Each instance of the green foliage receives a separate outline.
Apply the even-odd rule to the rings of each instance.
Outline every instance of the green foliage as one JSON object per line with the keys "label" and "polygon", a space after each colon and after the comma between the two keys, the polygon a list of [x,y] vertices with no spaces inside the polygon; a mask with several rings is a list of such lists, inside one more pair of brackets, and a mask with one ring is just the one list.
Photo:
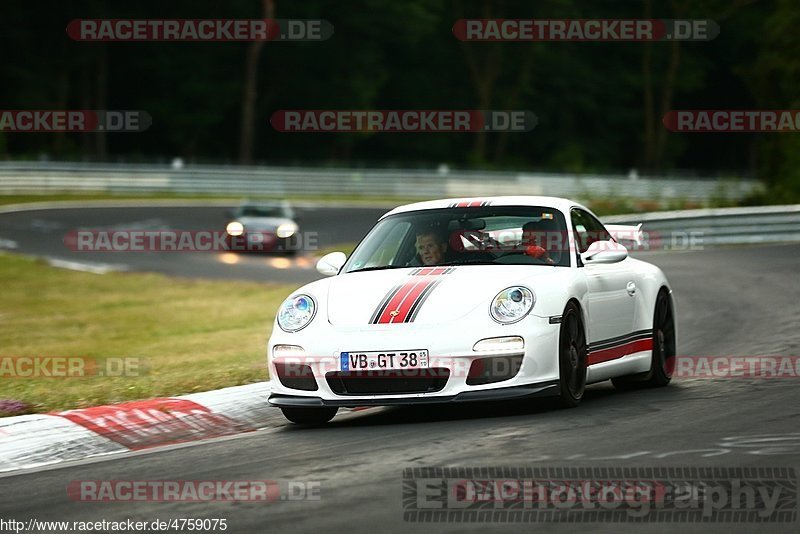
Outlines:
{"label": "green foliage", "polygon": [[[660,118],[670,109],[800,108],[800,13],[794,0],[750,2],[742,0],[663,0],[583,2],[576,0],[474,0],[353,0],[274,1],[278,18],[325,18],[335,26],[334,36],[326,42],[272,42],[265,45],[260,58],[254,155],[257,162],[434,166],[444,162],[455,167],[583,172],[691,169],[700,174],[755,174],[770,185],[770,194],[797,201],[800,184],[800,134],[676,134],[665,131]],[[81,43],[68,40],[64,29],[71,18],[219,18],[256,18],[262,16],[262,0],[233,0],[224,4],[184,0],[111,4],[97,0],[51,1],[5,5],[3,21],[7,60],[0,76],[0,92],[5,109],[76,108],[146,109],[153,117],[153,125],[146,133],[107,135],[105,151],[95,135],[14,134],[0,137],[0,152],[10,158],[167,160],[179,155],[190,161],[235,162],[239,153],[246,43]],[[268,119],[276,109],[529,109],[539,117],[537,128],[527,134],[282,134],[271,129]],[[717,21],[722,33],[712,42],[617,43],[613,42],[461,43],[451,33],[458,18],[644,18],[648,4],[653,18],[709,18]]]}
{"label": "green foliage", "polygon": [[[100,275],[63,270],[44,265],[42,261],[16,255],[0,254],[0,275],[4,281],[3,299],[0,303],[0,342],[5,356],[83,357],[98,361],[108,358],[133,358],[137,372],[120,376],[107,376],[2,378],[0,393],[0,416],[82,407],[162,396],[170,396],[260,381],[268,378],[264,350],[277,307],[295,287],[291,285],[266,284],[232,281],[203,281],[175,279],[155,274],[116,273]],[[27,405],[14,410],[4,401],[20,400]]]}

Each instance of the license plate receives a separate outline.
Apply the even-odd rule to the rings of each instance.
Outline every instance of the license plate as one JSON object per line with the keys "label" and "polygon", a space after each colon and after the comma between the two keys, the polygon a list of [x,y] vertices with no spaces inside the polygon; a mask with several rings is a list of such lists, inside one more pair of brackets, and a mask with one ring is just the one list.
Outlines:
{"label": "license plate", "polygon": [[263,243],[267,244],[271,243],[275,240],[275,236],[273,234],[266,232],[252,232],[246,234],[247,239],[248,243],[253,244],[259,244]]}
{"label": "license plate", "polygon": [[340,353],[340,370],[344,372],[353,371],[391,369],[420,369],[429,367],[429,356],[427,350],[412,350],[410,351],[400,351],[392,352],[384,351],[362,352],[344,352]]}

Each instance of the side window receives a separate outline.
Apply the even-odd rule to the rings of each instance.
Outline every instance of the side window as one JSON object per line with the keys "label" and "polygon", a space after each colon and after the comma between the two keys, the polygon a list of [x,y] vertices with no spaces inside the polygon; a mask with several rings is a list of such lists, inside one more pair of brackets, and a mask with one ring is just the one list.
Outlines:
{"label": "side window", "polygon": [[590,245],[597,241],[611,240],[611,237],[601,222],[584,210],[574,208],[571,213],[571,218],[576,238],[579,253],[586,252]]}
{"label": "side window", "polygon": [[606,241],[613,240],[611,236],[600,221],[590,214],[585,212],[584,213],[589,221],[589,233],[590,243],[597,241]]}
{"label": "side window", "polygon": [[587,230],[584,217],[581,210],[573,209],[571,212],[571,220],[575,237],[576,244],[579,253],[585,252],[588,248],[587,239]]}

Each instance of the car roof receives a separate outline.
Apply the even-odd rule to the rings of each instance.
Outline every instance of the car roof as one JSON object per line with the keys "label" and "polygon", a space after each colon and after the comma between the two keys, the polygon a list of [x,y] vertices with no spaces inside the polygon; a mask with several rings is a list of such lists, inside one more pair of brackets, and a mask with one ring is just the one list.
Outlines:
{"label": "car roof", "polygon": [[452,207],[476,207],[489,204],[493,206],[531,206],[550,207],[566,213],[573,207],[579,207],[590,212],[587,208],[579,203],[565,198],[545,196],[497,196],[493,197],[452,198],[419,202],[400,206],[395,208],[383,215],[381,219],[388,216],[406,212],[437,209]]}

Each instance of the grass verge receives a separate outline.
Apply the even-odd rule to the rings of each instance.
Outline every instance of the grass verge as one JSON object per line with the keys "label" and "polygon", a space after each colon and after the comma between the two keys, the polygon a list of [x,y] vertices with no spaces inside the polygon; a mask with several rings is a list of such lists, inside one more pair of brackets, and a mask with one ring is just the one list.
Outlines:
{"label": "grass verge", "polygon": [[[6,359],[5,366],[0,366],[0,398],[21,401],[29,406],[23,412],[31,413],[91,406],[159,396],[177,395],[266,380],[265,347],[278,305],[295,287],[234,281],[217,282],[177,279],[155,274],[112,273],[100,275],[56,269],[37,260],[10,254],[0,254],[0,277],[4,285],[0,307],[0,361]],[[25,356],[54,357],[84,357],[98,360],[98,368],[107,372],[107,359],[129,358],[132,365],[126,376],[42,377],[23,378],[10,376],[8,358]]]}
{"label": "grass verge", "polygon": [[354,242],[345,242],[343,243],[339,243],[325,247],[321,248],[317,251],[314,252],[314,256],[318,258],[330,253],[339,251],[345,253],[348,257],[351,255],[357,244]]}
{"label": "grass verge", "polygon": [[[582,195],[575,198],[591,208],[598,216],[669,210],[679,210],[709,207],[723,207],[736,206],[743,203],[714,197],[706,203],[684,199],[637,199],[616,196],[598,197],[590,195]],[[144,194],[106,193],[73,193],[0,195],[0,206],[5,205],[44,202],[71,201],[136,200],[140,201],[155,200],[173,200],[222,201],[237,205],[244,197],[217,194],[201,195],[170,193]],[[420,201],[427,199],[394,197],[390,198],[376,198],[348,195],[313,195],[300,197],[255,196],[247,198],[254,201],[287,200],[292,202],[344,203],[367,206],[383,206],[387,208]]]}

